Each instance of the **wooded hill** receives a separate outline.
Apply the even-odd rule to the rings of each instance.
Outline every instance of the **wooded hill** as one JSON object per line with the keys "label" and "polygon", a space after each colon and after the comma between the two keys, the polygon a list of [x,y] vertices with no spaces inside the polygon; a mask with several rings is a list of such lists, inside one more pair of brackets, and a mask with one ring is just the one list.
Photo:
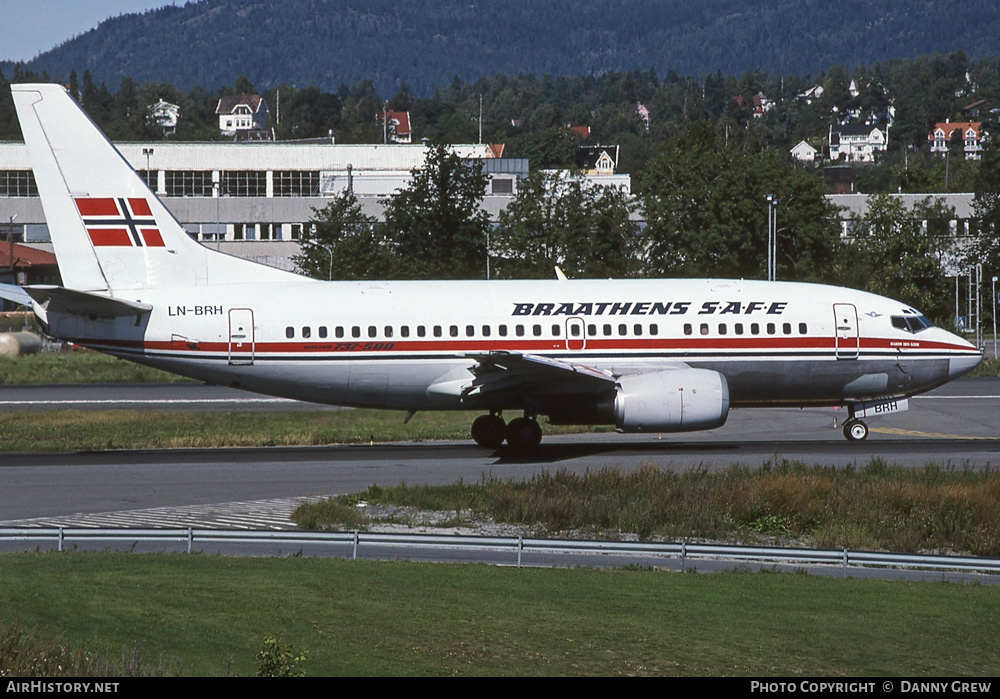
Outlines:
{"label": "wooded hill", "polygon": [[[737,75],[752,70],[781,75],[812,76],[835,65],[854,66],[933,53],[963,51],[972,58],[1000,54],[1000,5],[990,0],[899,2],[895,0],[794,0],[690,2],[679,0],[514,0],[501,3],[484,3],[471,0],[205,0],[110,19],[26,64],[26,70],[66,77],[72,69],[90,71],[96,82],[117,86],[126,75],[139,83],[162,81],[187,91],[198,84],[211,92],[245,74],[261,91],[283,84],[331,91],[369,79],[380,96],[387,99],[407,85],[414,95],[426,97],[456,77],[468,83],[494,75],[578,76],[652,69],[664,77],[671,71],[698,78],[718,72]],[[10,77],[14,65],[0,63],[0,70]]]}

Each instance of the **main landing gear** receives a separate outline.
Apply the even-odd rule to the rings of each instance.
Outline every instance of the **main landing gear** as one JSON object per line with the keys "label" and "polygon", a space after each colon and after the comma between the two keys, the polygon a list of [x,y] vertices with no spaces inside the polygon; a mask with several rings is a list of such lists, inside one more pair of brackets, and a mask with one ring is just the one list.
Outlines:
{"label": "main landing gear", "polygon": [[542,437],[542,430],[534,416],[527,416],[516,418],[506,423],[498,412],[494,411],[489,414],[480,416],[474,420],[471,429],[472,438],[478,445],[486,448],[495,449],[501,446],[504,441],[512,448],[522,450],[535,448],[540,444]]}

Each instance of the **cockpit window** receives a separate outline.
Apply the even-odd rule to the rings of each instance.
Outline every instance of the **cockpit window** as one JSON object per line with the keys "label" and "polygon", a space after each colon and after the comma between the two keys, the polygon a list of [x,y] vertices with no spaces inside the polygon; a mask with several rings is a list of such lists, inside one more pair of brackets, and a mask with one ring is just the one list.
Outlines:
{"label": "cockpit window", "polygon": [[891,316],[891,322],[893,327],[911,333],[918,333],[927,328],[933,327],[933,325],[925,316],[919,315]]}

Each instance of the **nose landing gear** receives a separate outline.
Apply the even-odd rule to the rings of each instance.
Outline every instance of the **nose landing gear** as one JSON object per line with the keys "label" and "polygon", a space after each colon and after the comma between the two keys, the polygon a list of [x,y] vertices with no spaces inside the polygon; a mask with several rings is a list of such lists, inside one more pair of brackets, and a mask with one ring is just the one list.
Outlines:
{"label": "nose landing gear", "polygon": [[869,429],[866,423],[853,417],[844,423],[843,430],[845,438],[850,441],[862,441],[866,439],[869,433]]}

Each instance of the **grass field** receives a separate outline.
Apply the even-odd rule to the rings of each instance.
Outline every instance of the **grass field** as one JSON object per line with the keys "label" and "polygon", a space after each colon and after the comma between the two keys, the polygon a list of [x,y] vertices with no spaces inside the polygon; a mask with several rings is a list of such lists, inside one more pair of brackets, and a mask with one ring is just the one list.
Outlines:
{"label": "grass field", "polygon": [[[479,412],[420,412],[407,424],[403,424],[404,412],[359,409],[342,411],[206,412],[188,413],[115,410],[101,411],[80,411],[76,410],[0,412],[0,451],[66,451],[108,449],[251,447],[409,441],[440,439],[469,439],[469,426]],[[585,431],[606,431],[610,428],[564,427],[546,426],[548,435]]]}
{"label": "grass field", "polygon": [[363,492],[300,505],[292,517],[301,528],[351,530],[374,525],[359,519],[358,502],[452,513],[455,521],[482,519],[525,527],[535,535],[618,539],[624,532],[645,539],[699,539],[770,544],[776,541],[809,547],[913,552],[945,551],[988,557],[1000,556],[1000,473],[925,466],[921,469],[894,467],[874,458],[862,468],[832,468],[785,461],[750,468],[744,466],[676,472],[648,465],[628,472],[609,467],[584,473],[542,470],[525,480],[490,477],[477,482],[442,486],[418,485],[371,486]]}
{"label": "grass field", "polygon": [[538,569],[317,559],[239,559],[193,555],[68,554],[6,554],[0,557],[1,620],[16,621],[36,634],[111,657],[141,646],[144,665],[179,675],[252,675],[264,637],[273,636],[308,657],[303,667],[307,675],[501,675],[992,676],[1000,653],[1000,587],[824,578],[804,575],[742,572],[696,575],[644,570]]}
{"label": "grass field", "polygon": [[87,350],[78,350],[22,356],[17,358],[0,357],[0,385],[33,384],[101,383],[163,383],[189,380],[173,374]]}

